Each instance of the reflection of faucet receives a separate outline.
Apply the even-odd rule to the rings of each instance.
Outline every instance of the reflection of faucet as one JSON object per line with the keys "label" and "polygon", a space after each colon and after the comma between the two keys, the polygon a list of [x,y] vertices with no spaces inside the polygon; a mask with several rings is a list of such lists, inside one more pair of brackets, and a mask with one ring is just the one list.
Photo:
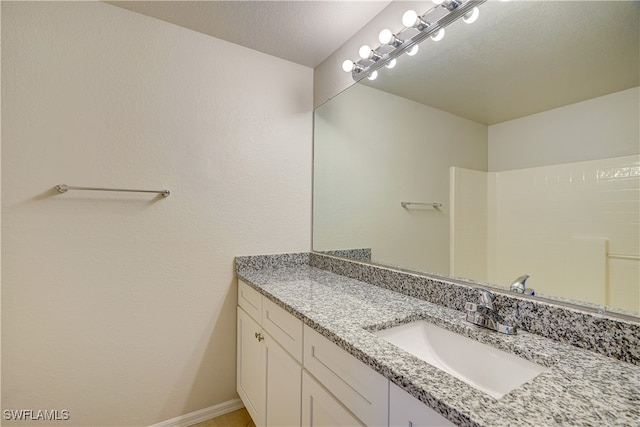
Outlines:
{"label": "reflection of faucet", "polygon": [[521,293],[527,295],[531,295],[531,296],[535,295],[534,289],[527,289],[525,283],[530,276],[528,275],[524,275],[519,277],[510,285],[510,289],[512,292]]}
{"label": "reflection of faucet", "polygon": [[466,314],[466,320],[474,324],[488,328],[506,334],[517,334],[517,328],[503,324],[504,320],[497,310],[494,303],[495,299],[493,292],[483,288],[477,288],[480,292],[480,296],[481,302],[478,304],[467,302],[465,306]]}

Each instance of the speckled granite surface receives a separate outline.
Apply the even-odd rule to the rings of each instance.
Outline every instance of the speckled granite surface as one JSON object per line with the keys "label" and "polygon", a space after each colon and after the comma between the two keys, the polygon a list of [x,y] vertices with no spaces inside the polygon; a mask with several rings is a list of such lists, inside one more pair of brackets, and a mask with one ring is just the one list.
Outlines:
{"label": "speckled granite surface", "polygon": [[[465,426],[640,426],[640,367],[523,331],[515,336],[502,335],[467,323],[459,311],[304,264],[304,253],[283,258],[285,262],[281,264],[256,257],[243,257],[236,259],[237,276],[351,354],[394,382],[456,424]],[[529,359],[550,368],[534,379],[498,400],[435,368],[372,334],[368,331],[407,322],[414,319],[422,319]]]}
{"label": "speckled granite surface", "polygon": [[235,258],[236,271],[239,271],[247,269],[257,269],[266,270],[275,268],[292,267],[303,265],[309,265],[310,261],[310,253],[289,253],[285,254],[264,255],[246,256],[240,256]]}
{"label": "speckled granite surface", "polygon": [[356,260],[361,261],[371,261],[372,259],[371,248],[361,248],[359,249],[347,249],[335,250],[319,251],[322,253],[327,255],[334,256],[342,257]]}

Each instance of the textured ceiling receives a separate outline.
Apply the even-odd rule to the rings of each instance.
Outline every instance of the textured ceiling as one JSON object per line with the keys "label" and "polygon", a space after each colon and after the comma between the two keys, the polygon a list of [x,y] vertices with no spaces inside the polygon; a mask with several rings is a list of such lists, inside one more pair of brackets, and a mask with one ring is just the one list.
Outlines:
{"label": "textured ceiling", "polygon": [[107,3],[181,26],[284,59],[314,68],[350,38],[371,19],[389,4],[391,0],[369,1],[326,0],[318,1],[303,0],[305,1],[108,1]]}

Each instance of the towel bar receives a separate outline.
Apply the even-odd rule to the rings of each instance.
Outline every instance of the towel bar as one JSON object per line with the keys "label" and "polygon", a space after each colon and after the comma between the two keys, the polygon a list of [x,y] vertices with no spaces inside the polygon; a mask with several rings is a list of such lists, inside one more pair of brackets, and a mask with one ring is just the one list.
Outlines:
{"label": "towel bar", "polygon": [[56,190],[61,193],[65,193],[69,190],[97,191],[105,191],[126,192],[130,192],[153,193],[160,194],[164,197],[168,197],[170,194],[170,190],[148,190],[126,189],[105,188],[91,187],[87,187],[69,186],[65,184],[56,185]]}

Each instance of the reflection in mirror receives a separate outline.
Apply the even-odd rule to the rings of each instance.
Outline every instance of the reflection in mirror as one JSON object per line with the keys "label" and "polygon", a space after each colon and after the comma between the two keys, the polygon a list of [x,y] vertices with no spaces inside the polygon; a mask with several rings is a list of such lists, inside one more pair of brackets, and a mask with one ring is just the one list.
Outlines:
{"label": "reflection in mirror", "polygon": [[537,295],[558,297],[637,315],[640,310],[640,56],[640,9],[637,2],[581,1],[516,1],[483,3],[480,19],[472,25],[454,22],[441,42],[424,41],[417,56],[401,56],[395,69],[381,69],[377,81],[364,80],[316,109],[314,136],[314,198],[313,249],[396,267],[488,283],[507,288],[515,279],[528,273],[527,288],[535,288]]}

